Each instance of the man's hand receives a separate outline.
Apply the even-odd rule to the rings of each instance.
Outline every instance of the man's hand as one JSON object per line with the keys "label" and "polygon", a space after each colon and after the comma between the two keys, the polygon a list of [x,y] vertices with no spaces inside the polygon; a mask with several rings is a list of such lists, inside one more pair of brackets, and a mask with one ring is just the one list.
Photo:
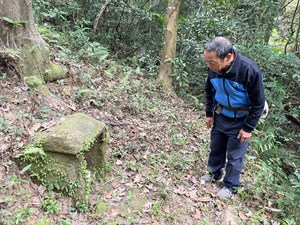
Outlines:
{"label": "man's hand", "polygon": [[240,142],[243,143],[246,141],[249,141],[251,137],[251,133],[249,133],[245,131],[242,129],[241,129],[237,137],[239,140],[240,138]]}
{"label": "man's hand", "polygon": [[206,117],[205,120],[206,125],[208,129],[212,127],[213,125],[214,120],[213,117]]}

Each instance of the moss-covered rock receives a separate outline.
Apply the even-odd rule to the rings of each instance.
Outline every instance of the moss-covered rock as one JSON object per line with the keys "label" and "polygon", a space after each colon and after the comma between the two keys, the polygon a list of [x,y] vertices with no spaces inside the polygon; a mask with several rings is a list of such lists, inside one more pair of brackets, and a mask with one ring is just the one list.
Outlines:
{"label": "moss-covered rock", "polygon": [[36,76],[26,76],[28,77],[24,77],[24,80],[26,84],[30,87],[34,89],[40,89],[43,85],[43,80],[40,78]]}
{"label": "moss-covered rock", "polygon": [[53,81],[63,79],[67,77],[67,69],[61,66],[54,63],[50,62],[50,66],[49,67],[46,71],[45,77],[45,81]]}
{"label": "moss-covered rock", "polygon": [[24,153],[23,162],[27,164],[31,164],[30,172],[44,185],[49,188],[55,188],[62,191],[81,203],[87,205],[90,191],[90,175],[94,172],[101,171],[105,164],[105,156],[107,140],[107,134],[105,124],[90,117],[82,113],[76,113],[61,120],[59,125],[53,127],[49,130],[38,133],[34,139],[26,149]]}

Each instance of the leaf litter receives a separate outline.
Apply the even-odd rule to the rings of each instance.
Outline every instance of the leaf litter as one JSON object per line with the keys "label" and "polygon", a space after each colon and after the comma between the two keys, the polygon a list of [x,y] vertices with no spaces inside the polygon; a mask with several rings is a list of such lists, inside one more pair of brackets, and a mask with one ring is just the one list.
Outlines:
{"label": "leaf litter", "polygon": [[[213,184],[204,184],[199,181],[199,176],[206,172],[206,164],[208,153],[209,132],[204,126],[204,113],[200,110],[189,106],[184,101],[173,98],[167,94],[146,74],[137,74],[130,68],[108,63],[100,67],[94,68],[95,73],[84,76],[91,71],[81,67],[83,71],[75,77],[69,78],[65,80],[46,84],[52,93],[56,94],[59,100],[54,104],[48,99],[31,90],[16,76],[1,78],[0,101],[1,118],[0,122],[0,145],[0,219],[3,224],[9,224],[17,221],[21,224],[36,224],[44,220],[49,224],[61,224],[62,220],[74,224],[142,224],[202,224],[206,221],[212,224],[230,224],[237,218],[241,218],[244,224],[251,224],[250,214],[230,209],[215,197],[220,186]],[[107,151],[107,160],[111,168],[100,183],[93,183],[90,201],[90,210],[86,212],[80,212],[75,210],[71,199],[55,192],[53,196],[53,205],[62,210],[58,213],[52,214],[44,210],[42,206],[45,197],[49,193],[44,187],[34,184],[28,173],[18,174],[23,168],[18,168],[13,159],[22,153],[23,147],[27,145],[31,137],[37,132],[48,129],[57,124],[58,118],[76,112],[85,112],[96,119],[106,122],[109,129],[110,138]],[[107,72],[108,68],[116,66],[118,71],[112,79]],[[93,91],[92,95],[82,95],[82,89],[88,89]]]}

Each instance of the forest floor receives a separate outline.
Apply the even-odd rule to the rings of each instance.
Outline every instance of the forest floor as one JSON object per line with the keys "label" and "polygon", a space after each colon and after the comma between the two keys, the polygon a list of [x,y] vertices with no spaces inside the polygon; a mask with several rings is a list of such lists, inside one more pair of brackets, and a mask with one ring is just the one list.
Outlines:
{"label": "forest floor", "polygon": [[[209,131],[205,128],[203,111],[179,99],[175,99],[163,92],[151,77],[137,70],[108,61],[99,67],[77,65],[77,74],[70,78],[46,84],[50,91],[61,99],[64,104],[54,104],[35,93],[16,76],[0,76],[0,224],[76,224],[80,225],[89,224],[212,224],[226,225],[245,224],[278,224],[272,220],[272,214],[265,211],[258,196],[247,196],[247,182],[253,182],[254,176],[255,159],[247,157],[242,177],[243,191],[231,200],[221,200],[215,195],[223,184],[201,183],[198,178],[205,173],[209,146]],[[14,158],[19,155],[35,133],[55,125],[57,120],[63,116],[75,113],[82,112],[107,124],[110,138],[107,149],[107,171],[103,180],[99,182],[93,182],[88,211],[83,213],[75,209],[72,200],[57,192],[49,191],[32,181],[27,173],[20,173],[21,169],[16,164]]]}

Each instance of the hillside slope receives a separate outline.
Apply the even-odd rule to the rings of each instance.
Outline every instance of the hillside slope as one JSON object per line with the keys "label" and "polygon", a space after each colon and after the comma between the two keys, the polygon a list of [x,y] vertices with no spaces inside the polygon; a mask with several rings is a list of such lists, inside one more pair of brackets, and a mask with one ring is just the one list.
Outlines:
{"label": "hillside slope", "polygon": [[[47,84],[48,88],[63,101],[58,104],[35,93],[16,76],[0,77],[0,106],[1,110],[0,131],[0,224],[141,224],[255,224],[255,215],[265,219],[272,217],[256,210],[260,202],[243,202],[238,195],[233,201],[222,201],[215,196],[221,185],[199,183],[199,176],[205,173],[209,141],[209,131],[205,128],[203,120],[204,114],[181,100],[173,98],[164,93],[151,77],[131,68],[118,65],[113,62],[108,61],[98,67],[76,65],[78,74],[67,79]],[[32,182],[28,174],[20,172],[22,168],[18,168],[12,159],[19,154],[35,132],[54,126],[59,117],[81,111],[106,123],[109,128],[110,137],[107,155],[107,171],[103,180],[92,184],[92,194],[90,200],[90,210],[86,212],[76,211],[71,200],[58,193],[48,191],[41,186]]]}

